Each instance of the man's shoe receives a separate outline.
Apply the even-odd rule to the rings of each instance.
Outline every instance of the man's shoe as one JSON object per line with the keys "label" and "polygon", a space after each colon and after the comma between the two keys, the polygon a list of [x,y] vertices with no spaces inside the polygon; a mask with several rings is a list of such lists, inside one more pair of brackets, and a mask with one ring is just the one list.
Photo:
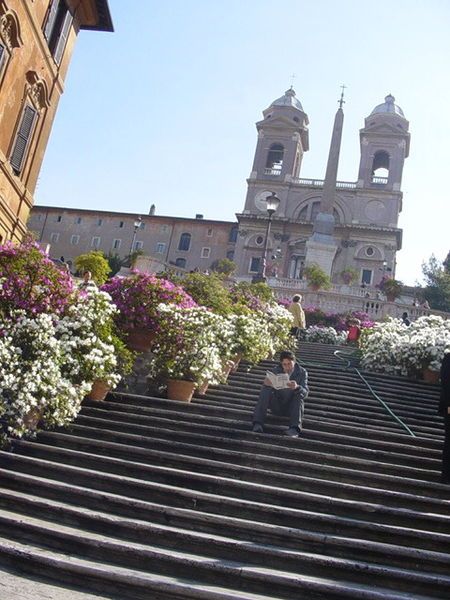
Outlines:
{"label": "man's shoe", "polygon": [[263,433],[264,431],[262,425],[258,423],[254,423],[252,430],[252,432],[257,433]]}
{"label": "man's shoe", "polygon": [[284,435],[291,437],[299,437],[299,430],[295,427],[289,427],[284,433]]}

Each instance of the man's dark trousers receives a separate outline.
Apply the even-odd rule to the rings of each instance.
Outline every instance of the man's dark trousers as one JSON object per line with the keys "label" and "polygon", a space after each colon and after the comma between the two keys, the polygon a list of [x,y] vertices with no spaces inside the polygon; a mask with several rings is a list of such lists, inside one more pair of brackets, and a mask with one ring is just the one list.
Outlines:
{"label": "man's dark trousers", "polygon": [[255,407],[253,415],[253,423],[258,423],[262,425],[265,423],[268,407],[274,415],[281,416],[287,416],[289,419],[289,427],[296,428],[301,432],[304,409],[304,402],[299,389],[294,390],[288,389],[284,389],[276,390],[270,386],[263,385],[259,395],[259,399]]}

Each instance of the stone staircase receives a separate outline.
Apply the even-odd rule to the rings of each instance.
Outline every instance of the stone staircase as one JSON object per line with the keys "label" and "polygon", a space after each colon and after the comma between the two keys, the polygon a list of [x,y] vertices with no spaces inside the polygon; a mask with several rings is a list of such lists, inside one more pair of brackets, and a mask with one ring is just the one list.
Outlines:
{"label": "stone staircase", "polygon": [[[311,392],[307,401],[303,435],[297,440],[279,435],[286,425],[282,418],[270,417],[266,434],[251,434],[249,420],[265,370],[273,364],[266,361],[248,372],[242,367],[229,379],[229,384],[211,388],[205,397],[197,397],[189,404],[123,393],[112,393],[104,403],[88,402],[70,429],[40,433],[35,441],[14,441],[13,452],[0,452],[0,564],[118,599],[286,599],[410,599],[450,597],[450,488],[439,483],[442,429],[437,412],[438,386],[398,378],[363,373],[364,380],[333,353],[336,348],[303,343],[299,357],[309,371]],[[367,387],[367,383],[416,435],[412,436],[386,412]]]}

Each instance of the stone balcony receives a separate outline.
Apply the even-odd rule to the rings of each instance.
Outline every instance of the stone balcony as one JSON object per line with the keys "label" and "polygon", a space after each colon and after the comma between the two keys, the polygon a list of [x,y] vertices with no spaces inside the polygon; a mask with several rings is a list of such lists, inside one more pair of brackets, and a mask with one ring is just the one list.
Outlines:
{"label": "stone balcony", "polygon": [[[365,311],[374,321],[381,320],[387,316],[401,318],[402,312],[407,312],[410,319],[414,320],[419,317],[432,314],[441,316],[446,319],[450,318],[450,313],[412,306],[412,299],[408,302],[405,298],[392,302],[377,297],[378,290],[372,287],[362,288],[357,286],[333,284],[329,290],[314,291],[308,288],[306,280],[269,277],[267,282],[273,290],[276,297],[280,299],[285,298],[289,299],[296,293],[302,294],[302,307],[308,307],[313,306],[319,308],[325,312],[336,313],[346,313],[350,311]],[[249,280],[249,278],[238,278],[242,280]]]}

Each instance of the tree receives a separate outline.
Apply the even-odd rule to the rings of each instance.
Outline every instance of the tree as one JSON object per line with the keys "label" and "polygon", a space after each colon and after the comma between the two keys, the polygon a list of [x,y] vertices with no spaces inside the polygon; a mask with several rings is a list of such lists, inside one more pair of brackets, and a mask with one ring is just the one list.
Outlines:
{"label": "tree", "polygon": [[426,284],[426,286],[423,290],[422,295],[428,302],[431,308],[449,312],[450,310],[450,286],[449,256],[448,254],[443,264],[432,254],[430,259],[422,264],[422,270]]}
{"label": "tree", "polygon": [[208,307],[218,314],[225,315],[230,313],[232,308],[231,300],[229,292],[224,285],[222,278],[216,273],[212,273],[208,275],[201,273],[194,272],[186,274],[178,280],[184,289],[198,304]]}
{"label": "tree", "polygon": [[218,259],[213,262],[211,266],[212,271],[216,272],[225,276],[229,277],[235,272],[236,268],[236,264],[231,260],[227,258]]}
{"label": "tree", "polygon": [[117,253],[113,254],[109,251],[108,255],[104,254],[105,259],[107,260],[110,268],[110,276],[112,277],[118,273],[122,267],[123,265],[123,261]]}
{"label": "tree", "polygon": [[111,270],[107,260],[101,251],[93,251],[88,253],[80,255],[75,258],[75,264],[77,271],[85,273],[84,272],[90,271],[93,279],[97,285],[101,285],[106,281]]}

